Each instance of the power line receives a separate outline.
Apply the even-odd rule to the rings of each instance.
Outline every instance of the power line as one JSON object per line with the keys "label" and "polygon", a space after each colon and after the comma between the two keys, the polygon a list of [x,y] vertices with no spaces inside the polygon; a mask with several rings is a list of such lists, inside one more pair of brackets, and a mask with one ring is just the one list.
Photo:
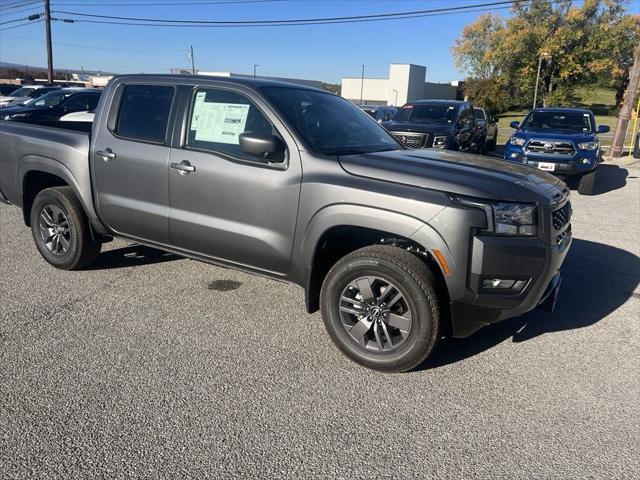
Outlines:
{"label": "power line", "polygon": [[532,0],[505,0],[491,2],[460,6],[402,12],[396,12],[353,16],[295,19],[265,20],[237,20],[227,21],[213,20],[163,19],[106,15],[65,11],[56,10],[55,13],[85,17],[138,22],[177,24],[220,25],[240,25],[247,26],[257,24],[261,25],[298,24],[317,24],[340,22],[349,22],[363,20],[378,20],[396,18],[409,18],[418,17],[428,14],[452,11],[462,11],[475,8],[494,7],[519,3],[528,3]]}
{"label": "power line", "polygon": [[[164,23],[160,24],[150,23],[124,22],[118,21],[92,20],[76,19],[70,21],[70,23],[85,23],[132,26],[142,26],[176,28],[267,28],[288,27],[305,26],[335,24],[357,23],[400,20],[418,18],[453,15],[459,12],[440,12],[431,14],[424,14],[419,17],[418,16],[403,18],[369,19],[346,21],[335,21],[319,23],[306,23],[284,24],[261,24],[239,25],[238,24],[228,25],[192,24],[168,24]],[[502,7],[484,8],[480,8],[472,10],[466,10],[465,13],[494,11],[499,10],[509,9],[508,5]],[[555,0],[558,1],[571,1],[569,0]]]}
{"label": "power line", "polygon": [[170,2],[154,2],[150,3],[130,2],[123,3],[117,2],[100,2],[92,3],[84,2],[80,3],[68,2],[55,2],[56,5],[73,6],[117,6],[122,7],[145,6],[171,6],[194,5],[211,5],[234,4],[274,3],[288,2],[292,0],[239,0],[235,1],[231,0],[213,0],[211,1],[192,1]]}
{"label": "power line", "polygon": [[18,25],[13,26],[0,29],[0,32],[9,30],[26,26],[33,25],[40,23],[41,23],[45,20],[41,19],[40,20],[32,21]]}
{"label": "power line", "polygon": [[19,4],[12,4],[7,6],[7,5],[0,6],[0,11],[4,12],[12,9],[25,7],[28,5],[42,4],[42,0],[39,0],[35,1],[23,2]]}

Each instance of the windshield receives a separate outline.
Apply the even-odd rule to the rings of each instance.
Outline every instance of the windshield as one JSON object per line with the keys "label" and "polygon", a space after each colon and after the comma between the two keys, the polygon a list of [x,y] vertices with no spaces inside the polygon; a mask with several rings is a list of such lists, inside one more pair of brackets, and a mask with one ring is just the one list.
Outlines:
{"label": "windshield", "polygon": [[562,112],[540,111],[534,111],[529,114],[523,123],[522,130],[533,129],[546,129],[561,130],[569,132],[581,133],[588,133],[594,131],[590,114],[582,112]]}
{"label": "windshield", "polygon": [[325,155],[343,155],[367,153],[403,149],[390,134],[366,113],[348,101],[333,94],[310,90],[285,87],[265,87],[261,89],[299,134],[313,151]]}
{"label": "windshield", "polygon": [[474,109],[474,115],[477,120],[485,120],[485,118],[484,111],[481,109]]}
{"label": "windshield", "polygon": [[29,87],[23,87],[13,91],[10,95],[10,96],[15,97],[26,97],[28,96],[37,89]]}
{"label": "windshield", "polygon": [[409,104],[402,107],[395,116],[393,120],[396,121],[405,121],[431,123],[451,123],[455,120],[457,107],[440,104],[417,104],[413,105]]}
{"label": "windshield", "polygon": [[53,91],[36,99],[34,99],[27,103],[30,107],[36,107],[49,108],[57,106],[61,103],[64,99],[72,94],[72,92],[58,91]]}

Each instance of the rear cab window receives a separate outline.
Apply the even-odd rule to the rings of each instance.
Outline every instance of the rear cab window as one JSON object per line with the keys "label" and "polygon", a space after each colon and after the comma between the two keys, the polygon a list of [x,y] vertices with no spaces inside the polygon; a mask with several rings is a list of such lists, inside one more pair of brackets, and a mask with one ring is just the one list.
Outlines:
{"label": "rear cab window", "polygon": [[175,91],[174,86],[162,85],[139,85],[129,84],[124,86],[115,126],[113,133],[117,136],[132,140],[155,143],[164,143]]}

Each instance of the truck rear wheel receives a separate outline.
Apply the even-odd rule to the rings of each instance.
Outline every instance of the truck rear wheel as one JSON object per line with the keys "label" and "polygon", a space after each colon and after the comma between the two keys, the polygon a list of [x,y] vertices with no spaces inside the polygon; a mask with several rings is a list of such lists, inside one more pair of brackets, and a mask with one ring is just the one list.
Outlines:
{"label": "truck rear wheel", "polygon": [[431,271],[419,258],[407,251],[397,247],[387,246],[369,246],[358,250],[342,258],[331,268],[322,285],[320,303],[325,326],[334,344],[348,357],[358,363],[372,369],[389,372],[404,372],[416,367],[431,354],[437,344],[440,329],[438,300],[433,287],[434,283]]}
{"label": "truck rear wheel", "polygon": [[588,173],[581,176],[579,180],[578,187],[578,192],[583,195],[592,195],[594,191],[597,171],[598,170],[594,170]]}
{"label": "truck rear wheel", "polygon": [[43,190],[36,197],[31,210],[31,228],[36,246],[45,260],[56,268],[67,270],[76,270],[87,266],[94,262],[99,255],[101,244],[94,241],[91,234],[88,220],[82,208],[73,191],[70,187],[55,187]]}

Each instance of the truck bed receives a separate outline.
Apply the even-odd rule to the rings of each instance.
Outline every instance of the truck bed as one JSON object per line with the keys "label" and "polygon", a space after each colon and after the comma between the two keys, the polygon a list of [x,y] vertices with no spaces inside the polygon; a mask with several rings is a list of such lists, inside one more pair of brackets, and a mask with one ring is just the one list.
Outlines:
{"label": "truck bed", "polygon": [[90,133],[72,129],[79,127],[64,128],[60,125],[68,122],[56,122],[47,126],[13,121],[0,121],[0,200],[6,200],[22,208],[23,188],[24,178],[32,171],[46,172],[61,178],[75,188],[87,213],[92,220],[96,218],[92,200],[89,164]]}

